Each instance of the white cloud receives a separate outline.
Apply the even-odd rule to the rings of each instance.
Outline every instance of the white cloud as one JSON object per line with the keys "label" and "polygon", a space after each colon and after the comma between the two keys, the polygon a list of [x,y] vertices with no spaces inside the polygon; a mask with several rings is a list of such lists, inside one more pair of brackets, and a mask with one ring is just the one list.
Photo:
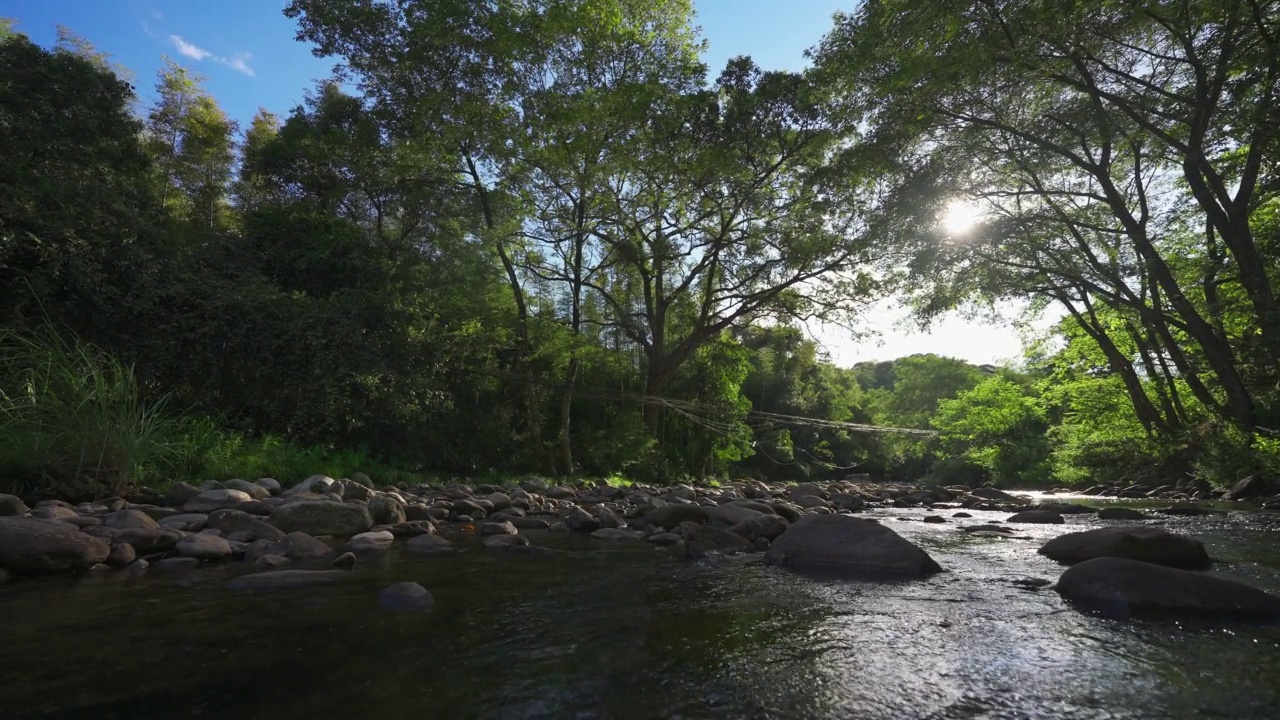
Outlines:
{"label": "white cloud", "polygon": [[170,38],[180,55],[199,61],[203,60],[211,55],[211,53],[193,44],[187,42],[181,37],[177,35],[170,35]]}
{"label": "white cloud", "polygon": [[184,40],[180,35],[170,35],[171,40],[180,55],[200,62],[208,59],[251,77],[255,76],[255,72],[248,62],[250,55],[246,53],[231,57],[217,55]]}

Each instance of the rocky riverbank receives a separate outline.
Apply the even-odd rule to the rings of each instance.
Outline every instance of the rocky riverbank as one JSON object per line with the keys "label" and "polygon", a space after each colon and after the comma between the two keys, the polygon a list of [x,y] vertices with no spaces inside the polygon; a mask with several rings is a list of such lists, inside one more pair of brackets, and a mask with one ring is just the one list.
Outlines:
{"label": "rocky riverbank", "polygon": [[[1099,518],[1139,522],[1153,516],[1126,508],[1095,508],[1073,503],[1039,503],[992,488],[896,486],[853,482],[787,484],[744,481],[717,487],[614,487],[606,485],[549,485],[537,478],[513,485],[466,485],[378,488],[360,473],[348,480],[314,476],[286,489],[271,478],[173,485],[162,495],[142,494],[77,505],[45,500],[30,508],[19,498],[0,494],[0,581],[32,574],[75,571],[143,573],[189,572],[214,563],[245,563],[244,573],[227,583],[230,591],[258,592],[335,582],[374,555],[394,551],[430,556],[476,545],[489,552],[537,555],[557,552],[530,540],[541,532],[582,534],[600,543],[646,543],[690,559],[716,554],[761,553],[766,562],[791,569],[863,577],[924,577],[946,569],[921,549],[878,522],[856,516],[868,508],[929,508],[923,521],[977,537],[1012,538],[1019,523],[1062,524],[1064,515],[1098,513]],[[1280,620],[1280,600],[1246,586],[1194,572],[1211,564],[1199,541],[1154,527],[1124,525],[1061,535],[1043,545],[1041,554],[1072,567],[1058,584],[1060,594],[1086,608],[1118,616],[1159,612]],[[391,610],[423,610],[433,606],[430,592],[415,584],[398,583],[386,589],[377,604]],[[965,524],[967,510],[1009,512],[1004,523]],[[1198,505],[1178,504],[1154,512],[1175,515],[1212,512]]]}

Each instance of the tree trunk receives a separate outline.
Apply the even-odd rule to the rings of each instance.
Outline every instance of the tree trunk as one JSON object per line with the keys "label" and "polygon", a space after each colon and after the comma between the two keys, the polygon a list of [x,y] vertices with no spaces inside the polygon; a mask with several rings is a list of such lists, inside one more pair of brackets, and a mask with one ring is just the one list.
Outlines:
{"label": "tree trunk", "polygon": [[573,456],[571,438],[571,420],[573,395],[580,364],[577,357],[572,357],[566,371],[565,384],[561,400],[560,425],[559,441],[560,445],[560,460],[563,465],[565,475],[572,475],[574,471]]}

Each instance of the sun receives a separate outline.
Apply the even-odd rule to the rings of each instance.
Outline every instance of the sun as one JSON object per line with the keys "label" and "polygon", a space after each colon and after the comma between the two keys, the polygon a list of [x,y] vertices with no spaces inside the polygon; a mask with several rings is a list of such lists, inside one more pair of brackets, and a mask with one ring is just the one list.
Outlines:
{"label": "sun", "polygon": [[967,234],[977,226],[983,217],[981,210],[974,204],[963,200],[952,200],[946,207],[940,218],[940,226],[950,235],[955,236]]}

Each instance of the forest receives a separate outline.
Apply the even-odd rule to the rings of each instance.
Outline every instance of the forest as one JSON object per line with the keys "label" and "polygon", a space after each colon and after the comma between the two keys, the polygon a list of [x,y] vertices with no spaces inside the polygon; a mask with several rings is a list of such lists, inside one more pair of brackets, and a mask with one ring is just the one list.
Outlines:
{"label": "forest", "polygon": [[[47,48],[0,21],[0,488],[88,495],[175,479],[369,473],[376,479],[533,474],[663,481],[755,476],[776,479],[849,477],[1027,487],[1120,481],[1227,483],[1280,470],[1280,304],[1274,284],[1280,258],[1280,1],[867,1],[835,19],[802,72],[766,71],[744,56],[710,69],[691,0],[292,0],[285,10],[304,41],[339,68],[284,118],[264,111],[240,128],[190,69],[170,61],[143,103],[128,71],[69,30]],[[806,331],[814,321],[858,329],[863,312],[888,298],[907,303],[921,325],[954,311],[990,318],[1016,303],[1056,321],[1013,367],[975,366],[937,353],[838,368]],[[938,221],[957,202],[981,211],[976,226],[957,233]]]}

